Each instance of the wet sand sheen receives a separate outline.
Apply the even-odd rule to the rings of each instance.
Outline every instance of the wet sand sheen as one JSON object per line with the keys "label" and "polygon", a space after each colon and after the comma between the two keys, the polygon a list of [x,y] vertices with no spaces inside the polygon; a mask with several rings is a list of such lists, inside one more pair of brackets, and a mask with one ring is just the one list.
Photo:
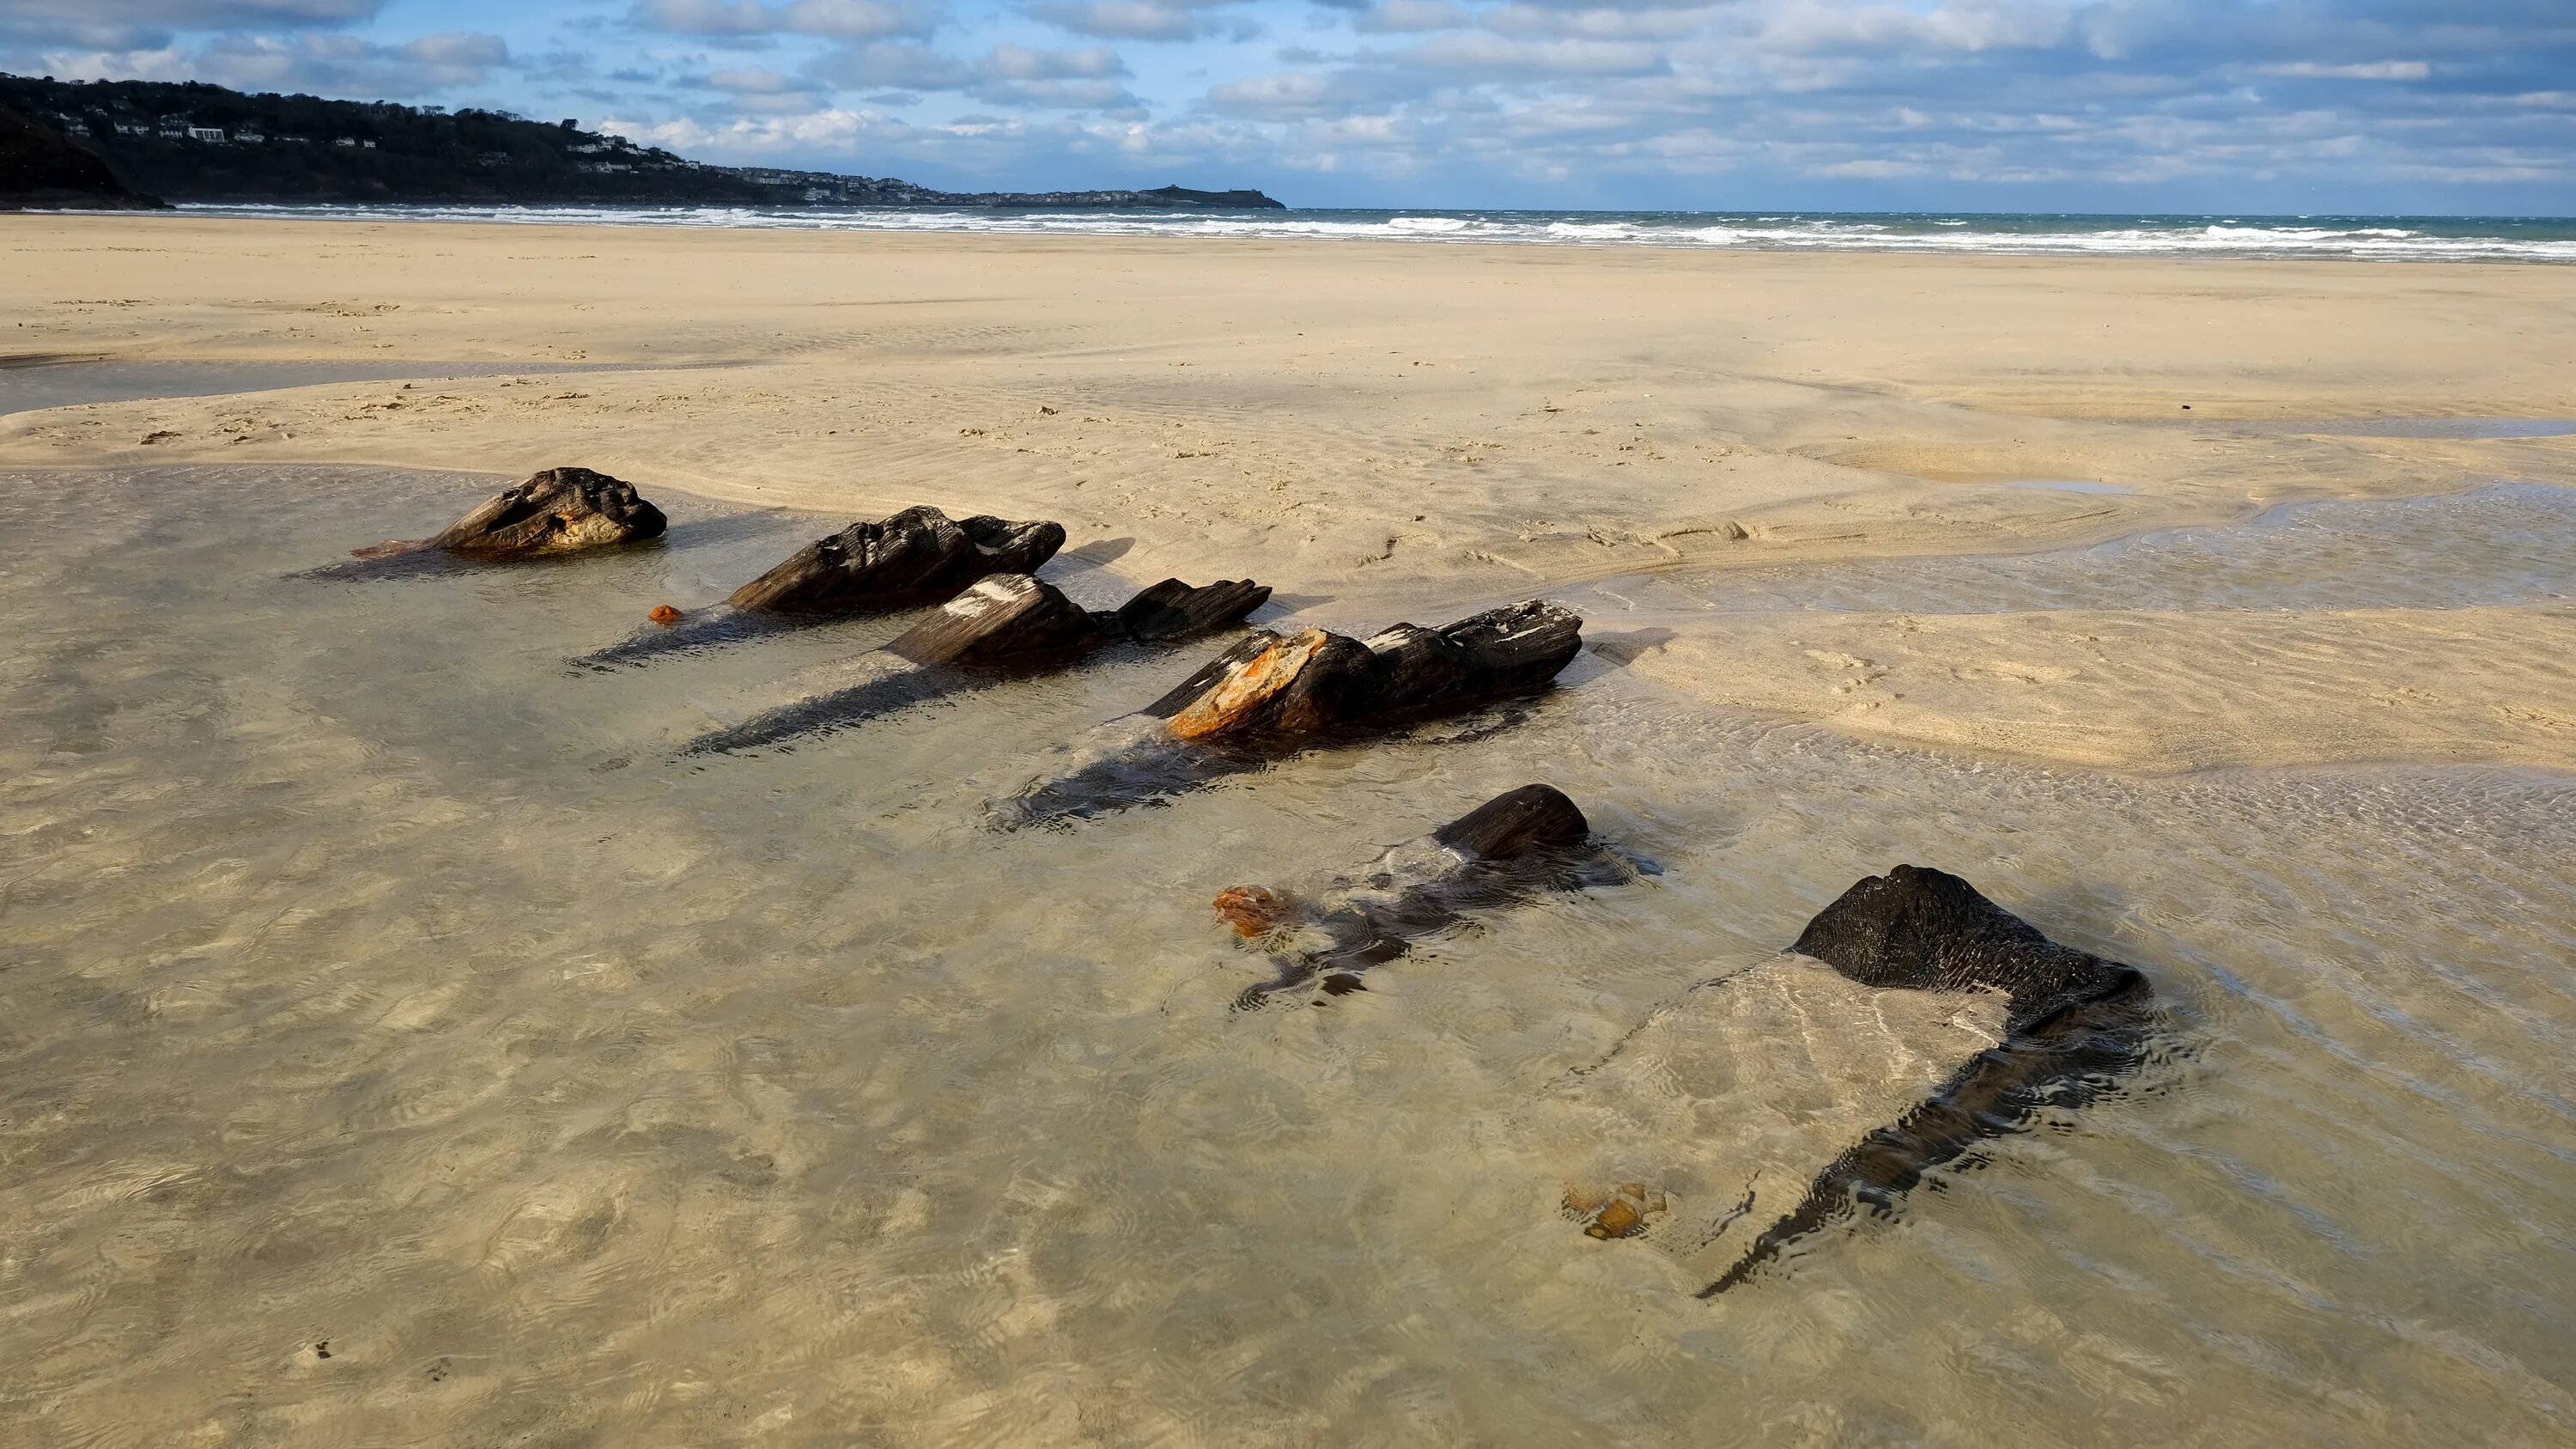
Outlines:
{"label": "wet sand sheen", "polygon": [[[0,1218],[10,1223],[0,1357],[22,1365],[0,1414],[78,1442],[368,1441],[396,1418],[424,1441],[525,1435],[549,1442],[1141,1440],[1750,1443],[1787,1437],[1987,1444],[2185,1438],[2554,1440],[2576,1420],[2576,1319],[2558,1207],[2576,1186],[2568,1153],[2576,792],[2564,773],[2473,766],[2222,771],[2157,781],[1916,754],[1687,702],[1611,651],[1588,653],[1521,727],[1474,742],[1318,753],[1071,833],[984,831],[974,808],[1057,740],[1153,697],[1184,665],[1124,659],[912,711],[793,751],[682,765],[678,743],[771,703],[777,680],[883,641],[905,616],[788,633],[610,675],[568,673],[565,657],[624,637],[656,598],[711,599],[816,531],[816,519],[653,493],[674,516],[665,545],[593,559],[372,581],[285,579],[359,541],[434,528],[482,484],[440,475],[238,467],[6,478],[0,526],[31,545],[0,580],[0,909],[8,924]],[[1700,981],[1758,965],[1854,877],[1908,858],[1955,868],[2060,938],[2140,965],[2178,1020],[2173,1056],[2123,1097],[1991,1150],[1986,1166],[1710,1305],[1671,1256],[1583,1239],[1555,1204],[1601,1144],[1550,1106],[1549,1088]],[[1329,875],[1508,786],[1543,777],[1663,874],[1432,939],[1327,1010],[1227,1011],[1260,973],[1205,906],[1227,884]],[[1660,1171],[1688,1213],[1727,1206],[1679,1122],[1727,1107],[1668,1080],[1641,1086],[1623,1166]],[[2428,614],[2509,592],[2484,550],[2430,548],[2407,585]],[[1925,611],[1989,586],[1923,564],[1895,582]],[[1086,604],[1114,603],[1133,579],[1060,565],[1047,571]],[[1827,570],[1777,587],[1797,599],[1848,586]]]}

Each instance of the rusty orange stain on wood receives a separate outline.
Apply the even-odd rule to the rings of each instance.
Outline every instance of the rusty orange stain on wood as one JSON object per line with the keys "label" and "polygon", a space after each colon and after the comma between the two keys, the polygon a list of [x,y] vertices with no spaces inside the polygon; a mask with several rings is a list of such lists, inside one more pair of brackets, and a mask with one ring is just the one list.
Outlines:
{"label": "rusty orange stain on wood", "polygon": [[1309,629],[1273,645],[1243,664],[1171,720],[1170,731],[1179,739],[1197,739],[1230,727],[1291,684],[1330,636],[1320,629]]}

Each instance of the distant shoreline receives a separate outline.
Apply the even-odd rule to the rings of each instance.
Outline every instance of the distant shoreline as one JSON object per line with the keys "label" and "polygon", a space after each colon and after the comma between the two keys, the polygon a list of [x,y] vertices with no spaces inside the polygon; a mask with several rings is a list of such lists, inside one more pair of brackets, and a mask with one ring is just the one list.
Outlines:
{"label": "distant shoreline", "polygon": [[2576,264],[2576,218],[2108,214],[1555,211],[1492,209],[1172,209],[994,204],[881,206],[646,204],[385,204],[180,202],[175,214],[213,217],[666,227],[720,229],[1145,237],[1345,240],[1734,251],[1877,253],[1894,255],[2184,257]]}

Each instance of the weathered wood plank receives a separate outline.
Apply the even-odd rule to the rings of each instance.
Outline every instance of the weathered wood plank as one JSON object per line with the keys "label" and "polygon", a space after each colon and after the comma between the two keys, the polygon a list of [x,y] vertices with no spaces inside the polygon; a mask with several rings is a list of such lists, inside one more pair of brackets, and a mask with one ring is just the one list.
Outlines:
{"label": "weathered wood plank", "polygon": [[686,615],[666,605],[651,611],[655,627],[570,662],[577,669],[603,670],[634,665],[798,626],[823,623],[848,615],[884,612],[942,602],[988,575],[1031,572],[1053,556],[1065,541],[1064,528],[1051,521],[1016,522],[983,515],[953,522],[936,508],[916,505],[881,520],[859,522],[809,544],[756,579],[738,588],[722,606]]}
{"label": "weathered wood plank", "polygon": [[1168,795],[1299,748],[1349,740],[1544,689],[1579,651],[1581,619],[1558,604],[1534,600],[1463,619],[1437,631],[1399,624],[1365,642],[1314,628],[1287,635],[1256,630],[1141,711],[1135,720],[1118,722],[1068,750],[1069,763],[990,806],[991,818],[1006,828],[1051,819],[1093,815]]}
{"label": "weathered wood plank", "polygon": [[430,539],[389,541],[352,551],[356,559],[381,559],[430,550],[477,560],[551,556],[659,538],[667,527],[667,517],[626,481],[579,466],[546,469],[490,498]]}
{"label": "weathered wood plank", "polygon": [[738,588],[726,602],[736,608],[796,613],[845,613],[943,601],[988,574],[1031,573],[1061,549],[1066,537],[1062,525],[1049,521],[1014,521],[981,515],[953,521],[937,508],[916,505],[881,520],[859,522],[809,544],[756,579]]}
{"label": "weathered wood plank", "polygon": [[1278,967],[1277,979],[1249,988],[1237,998],[1237,1008],[1256,1008],[1275,996],[1314,983],[1328,996],[1364,989],[1360,973],[1406,954],[1415,939],[1450,926],[1468,914],[1519,905],[1541,894],[1625,882],[1639,875],[1639,867],[1593,841],[1588,821],[1573,801],[1550,785],[1530,784],[1503,794],[1421,838],[1389,848],[1367,866],[1310,893],[1255,886],[1231,887],[1214,899],[1217,912],[1241,935],[1259,943]]}
{"label": "weathered wood plank", "polygon": [[725,753],[778,744],[802,735],[844,726],[1010,678],[1068,667],[1104,648],[1122,644],[1163,646],[1237,624],[1270,596],[1270,588],[1247,581],[1224,581],[1195,588],[1173,578],[1154,584],[1116,611],[1085,611],[1053,586],[1025,575],[997,575],[981,580],[878,651],[886,664],[867,679],[763,712],[740,724],[701,736],[683,748],[685,754]]}

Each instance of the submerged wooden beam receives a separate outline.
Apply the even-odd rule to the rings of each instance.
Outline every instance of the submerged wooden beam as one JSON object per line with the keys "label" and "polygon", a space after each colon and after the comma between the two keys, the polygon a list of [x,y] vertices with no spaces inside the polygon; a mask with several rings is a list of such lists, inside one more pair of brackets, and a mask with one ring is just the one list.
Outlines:
{"label": "submerged wooden beam", "polygon": [[683,748],[684,755],[723,753],[777,744],[804,734],[841,727],[965,690],[1072,665],[1099,650],[1118,644],[1162,645],[1231,627],[1269,598],[1270,588],[1248,581],[1223,580],[1196,588],[1174,578],[1154,584],[1114,611],[1085,611],[1053,586],[1021,573],[984,578],[857,665],[863,679],[762,713],[738,725],[701,736]]}
{"label": "submerged wooden beam", "polygon": [[[2157,1022],[2148,985],[2136,969],[2053,941],[1952,874],[1905,864],[1857,883],[1809,923],[1788,954],[1700,987],[1632,1033],[1611,1057],[1577,1075],[1593,1128],[1618,1115],[1683,1123],[1700,1140],[1681,1149],[1703,1159],[1688,1172],[1717,1189],[1686,1229],[1645,1221],[1667,1198],[1657,1190],[1649,1207],[1630,1202],[1604,1237],[1647,1236],[1715,1275],[1699,1295],[1710,1298],[1742,1283],[1802,1239],[1863,1216],[1890,1214],[1930,1169],[1958,1159],[1982,1141],[2024,1129],[2042,1109],[2073,1108],[2111,1091],[2147,1059]],[[1567,1213],[1597,1230],[1603,1213],[1637,1194],[1578,1188],[1568,1193]],[[1674,1109],[1675,1095],[1708,1094]],[[1621,1175],[1643,1181],[1629,1161]]]}
{"label": "submerged wooden beam", "polygon": [[1230,888],[1214,899],[1217,911],[1240,935],[1258,941],[1279,967],[1276,980],[1249,988],[1236,1001],[1239,1008],[1259,1007],[1272,996],[1314,983],[1328,996],[1365,989],[1360,973],[1408,953],[1413,940],[1452,925],[1472,912],[1505,908],[1540,895],[1633,880],[1638,867],[1594,842],[1585,816],[1572,800],[1550,785],[1536,782],[1505,793],[1422,838],[1391,847],[1365,868],[1307,894],[1246,885]]}
{"label": "submerged wooden beam", "polygon": [[799,624],[944,602],[988,575],[1031,573],[1055,555],[1065,541],[1065,529],[1053,521],[1016,521],[981,515],[953,521],[936,507],[910,507],[880,520],[862,521],[808,544],[760,576],[736,589],[722,606],[689,615],[665,605],[652,611],[653,628],[570,662],[577,668],[603,669],[701,649]]}
{"label": "submerged wooden beam", "polygon": [[1072,762],[990,807],[996,822],[1006,827],[1120,809],[1177,792],[1296,749],[1358,738],[1544,689],[1580,649],[1581,618],[1557,604],[1534,600],[1473,616],[1437,630],[1402,623],[1364,641],[1312,628],[1288,635],[1256,630],[1130,720],[1115,722],[1072,750]]}
{"label": "submerged wooden beam", "polygon": [[556,555],[659,538],[667,526],[667,517],[627,482],[586,468],[560,467],[542,471],[494,496],[430,539],[390,541],[352,551],[355,558],[376,559],[433,551],[472,559],[502,559]]}

